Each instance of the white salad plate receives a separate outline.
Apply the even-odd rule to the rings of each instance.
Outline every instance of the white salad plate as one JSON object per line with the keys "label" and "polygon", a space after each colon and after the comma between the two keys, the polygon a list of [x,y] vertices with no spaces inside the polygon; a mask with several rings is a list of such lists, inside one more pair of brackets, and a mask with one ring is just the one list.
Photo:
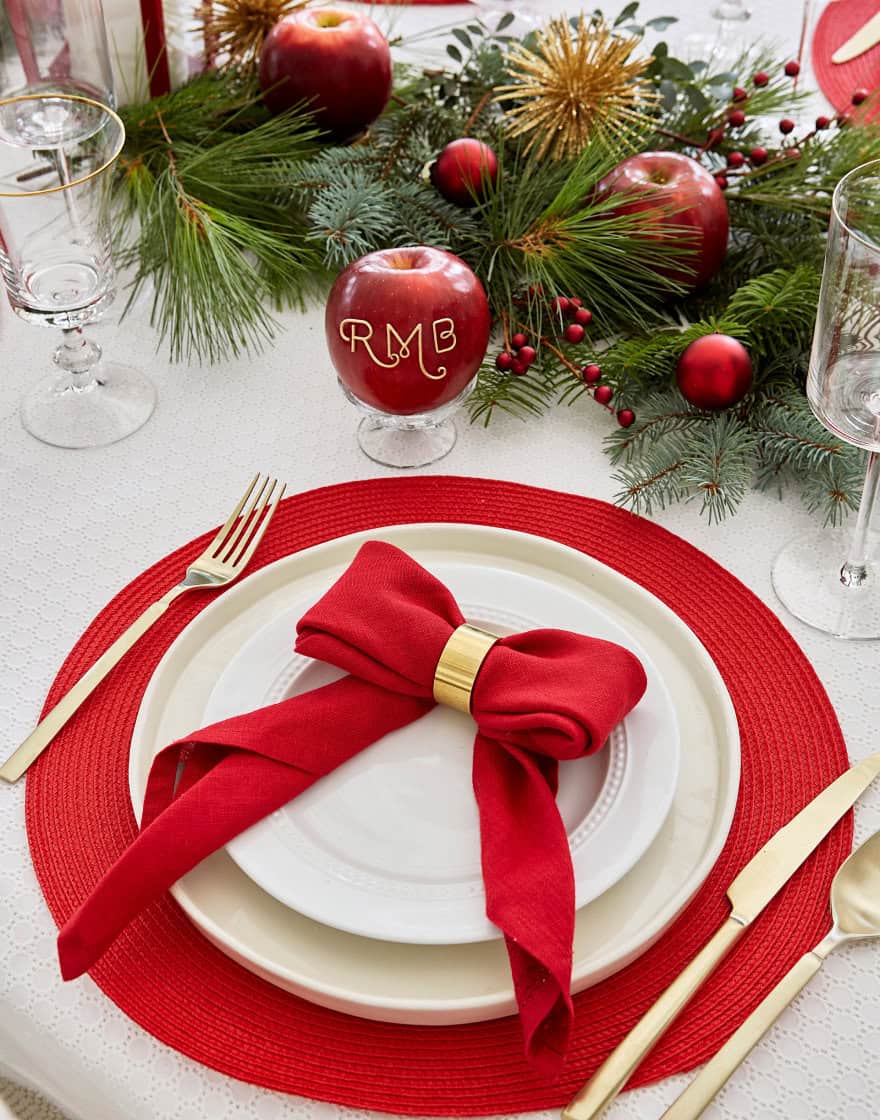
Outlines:
{"label": "white salad plate", "polygon": [[[544,538],[489,527],[429,524],[387,527],[340,538],[285,558],[254,573],[203,610],[168,649],[145,692],[132,740],[130,778],[133,805],[139,815],[151,759],[162,747],[211,721],[227,702],[239,712],[241,695],[225,694],[245,687],[240,658],[246,649],[269,652],[268,638],[328,589],[367,539],[381,539],[397,545],[447,581],[477,622],[512,629],[537,623],[579,629],[574,617],[595,620],[588,632],[611,637],[636,650],[656,678],[658,703],[678,728],[680,758],[671,806],[664,819],[656,811],[669,785],[661,774],[655,789],[638,772],[651,766],[647,741],[627,717],[621,737],[583,765],[584,790],[567,779],[562,811],[573,837],[584,822],[599,820],[583,840],[591,844],[617,821],[627,790],[640,788],[642,801],[618,820],[638,833],[643,811],[662,820],[653,842],[641,840],[642,854],[624,874],[578,910],[573,959],[573,991],[583,989],[626,965],[651,945],[682,910],[708,875],[728,835],[739,782],[739,743],[735,712],[713,660],[695,636],[669,608],[636,584],[589,557]],[[513,1013],[516,1008],[503,941],[496,939],[457,944],[419,944],[363,936],[311,918],[262,889],[224,850],[206,859],[171,891],[194,923],[219,948],[257,974],[316,1003],[374,1019],[428,1024],[476,1021]],[[291,655],[292,632],[276,658],[259,666],[251,684],[254,706],[315,683]],[[446,711],[436,713],[440,739],[448,723],[449,755],[465,758],[468,719]],[[370,755],[389,748],[395,771],[406,768],[389,737],[354,759],[353,782],[376,782],[362,770]],[[475,812],[461,794],[444,788],[443,811],[473,830]],[[549,621],[535,607],[535,585],[542,585],[542,603],[566,604],[564,621]],[[386,875],[405,843],[393,834],[390,848],[377,841],[371,859],[382,855]],[[286,826],[269,821],[252,830],[285,849]],[[342,848],[350,860],[352,831],[366,826],[364,816],[341,826]],[[615,752],[624,758],[619,788],[612,775]],[[529,589],[514,601],[494,588]],[[491,569],[491,585],[464,574]],[[430,868],[417,867],[420,884],[428,882],[437,861]],[[679,751],[660,745],[655,754],[668,750],[674,773]],[[426,774],[410,773],[420,798]],[[445,779],[452,783],[455,766],[447,763]],[[434,825],[444,827],[448,816],[438,813]],[[342,787],[325,796],[346,799]]]}
{"label": "white salad plate", "polygon": [[[466,943],[502,936],[486,917],[480,858],[479,819],[472,788],[471,763],[475,724],[466,714],[438,707],[426,716],[375,743],[226,846],[234,861],[260,886],[284,904],[332,927],[379,939],[428,944]],[[578,907],[589,903],[630,870],[654,840],[672,804],[678,777],[679,747],[677,720],[670,696],[646,652],[620,626],[592,603],[534,576],[508,571],[475,557],[476,562],[426,565],[453,592],[468,622],[501,635],[541,627],[565,628],[625,645],[641,659],[649,681],[643,698],[596,755],[560,764],[558,804],[569,836]],[[232,659],[210,695],[202,720],[206,725],[283,699],[341,678],[341,671],[292,652],[297,621],[314,600],[306,597],[256,633]],[[250,595],[244,584],[228,593]],[[595,669],[584,664],[585,679]]]}

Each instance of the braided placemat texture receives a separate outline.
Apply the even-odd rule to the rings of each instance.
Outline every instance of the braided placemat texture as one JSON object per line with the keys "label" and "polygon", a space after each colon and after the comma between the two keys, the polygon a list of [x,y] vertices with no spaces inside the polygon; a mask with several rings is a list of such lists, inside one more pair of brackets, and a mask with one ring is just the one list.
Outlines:
{"label": "braided placemat texture", "polygon": [[[744,586],[707,556],[657,525],[602,502],[511,483],[456,477],[407,477],[353,483],[316,490],[284,500],[254,562],[255,568],[331,538],[384,525],[430,521],[478,523],[525,531],[580,549],[635,580],[668,604],[700,637],[722,672],[739,717],[742,741],[742,774],[739,804],[728,842],[704,887],[680,918],[650,950],[620,973],[575,997],[576,1020],[569,1061],[562,1079],[552,1086],[540,1082],[524,1061],[517,1018],[450,1027],[414,1027],[368,1021],[315,1006],[256,978],[206,942],[169,897],[153,906],[120,937],[91,975],[123,1012],[169,1046],[233,1077],[282,1091],[357,1107],[420,1115],[486,1115],[560,1106],[574,1093],[729,913],[724,891],[733,876],[770,835],[847,766],[846,751],[832,706],[806,658],[776,617]],[[194,592],[164,615],[29,773],[27,792],[27,826],[34,865],[51,912],[60,925],[136,833],[127,786],[128,744],[143,692],[168,644],[213,596]],[[793,878],[639,1069],[632,1084],[640,1084],[691,1068],[711,1056],[801,953],[817,942],[828,926],[828,886],[853,842],[849,815]],[[63,664],[46,702],[53,705],[136,615],[176,580],[212,536],[207,534],[156,564],[119,593],[94,621]]]}

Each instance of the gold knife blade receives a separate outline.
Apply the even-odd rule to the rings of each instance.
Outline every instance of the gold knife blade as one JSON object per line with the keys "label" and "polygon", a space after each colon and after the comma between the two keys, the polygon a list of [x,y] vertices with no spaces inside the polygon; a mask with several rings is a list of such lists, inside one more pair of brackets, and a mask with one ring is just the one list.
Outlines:
{"label": "gold knife blade", "polygon": [[563,1120],[594,1120],[620,1091],[634,1070],[745,930],[849,809],[880,772],[880,752],[850,768],[824,789],[769,840],[734,878],[727,891],[732,907],[731,914],[695,958],[666,990],[563,1111]]}
{"label": "gold knife blade", "polygon": [[880,12],[878,12],[861,27],[854,35],[835,51],[831,58],[832,63],[837,64],[848,62],[869,50],[880,41]]}

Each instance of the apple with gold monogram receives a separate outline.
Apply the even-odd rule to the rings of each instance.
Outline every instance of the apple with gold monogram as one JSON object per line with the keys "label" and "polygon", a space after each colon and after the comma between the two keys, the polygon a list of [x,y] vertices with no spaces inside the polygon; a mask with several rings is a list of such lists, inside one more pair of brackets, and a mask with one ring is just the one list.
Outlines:
{"label": "apple with gold monogram", "polygon": [[359,431],[359,444],[369,457],[391,466],[419,466],[441,457],[455,444],[455,430],[450,417],[472,389],[487,346],[490,328],[490,310],[483,286],[464,260],[437,248],[413,246],[375,251],[350,264],[336,280],[327,302],[325,324],[330,356],[344,391],[366,415]]}

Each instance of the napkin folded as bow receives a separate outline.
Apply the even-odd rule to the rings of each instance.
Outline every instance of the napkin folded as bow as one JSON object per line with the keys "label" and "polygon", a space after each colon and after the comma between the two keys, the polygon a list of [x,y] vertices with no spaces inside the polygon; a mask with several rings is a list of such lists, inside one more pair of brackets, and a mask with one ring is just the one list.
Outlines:
{"label": "napkin folded as bow", "polygon": [[[135,916],[201,860],[384,735],[420,718],[434,707],[432,688],[437,662],[453,630],[465,621],[449,589],[402,551],[381,541],[364,544],[348,569],[298,623],[296,651],[346,670],[348,677],[260,710],[213,724],[165,748],[155,759],[149,775],[140,833],[60,931],[58,945],[62,974],[67,980],[87,971]],[[573,1010],[570,989],[575,893],[566,833],[555,802],[558,762],[598,751],[612,729],[643,695],[647,679],[635,655],[613,643],[560,630],[544,629],[503,637],[491,648],[476,678],[471,705],[476,727],[473,760],[473,787],[479,811],[486,914],[504,933],[529,1062],[546,1078],[559,1075],[569,1037]]]}

